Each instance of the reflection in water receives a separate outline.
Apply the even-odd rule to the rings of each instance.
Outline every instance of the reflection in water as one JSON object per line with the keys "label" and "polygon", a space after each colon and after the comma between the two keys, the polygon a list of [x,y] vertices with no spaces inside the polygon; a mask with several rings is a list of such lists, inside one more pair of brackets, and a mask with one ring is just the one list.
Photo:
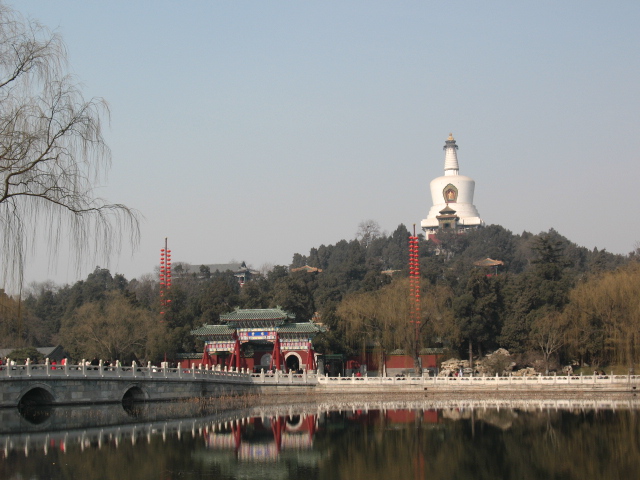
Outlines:
{"label": "reflection in water", "polygon": [[145,418],[148,416],[149,404],[145,403],[135,402],[131,400],[124,401],[123,399],[122,406],[123,410],[131,417],[135,419],[141,418]]}
{"label": "reflection in water", "polygon": [[34,425],[39,425],[43,424],[48,421],[51,417],[53,410],[51,406],[47,405],[43,406],[31,405],[19,405],[17,409],[21,417],[27,422]]}
{"label": "reflection in water", "polygon": [[88,480],[100,478],[227,479],[243,478],[288,479],[357,479],[436,478],[515,478],[536,479],[559,478],[636,478],[640,467],[640,426],[637,401],[608,404],[606,409],[588,402],[550,403],[417,402],[317,404],[283,407],[257,408],[238,416],[227,414],[188,420],[153,421],[154,409],[142,413],[143,423],[0,436],[0,478],[82,478]]}
{"label": "reflection in water", "polygon": [[276,461],[283,449],[300,451],[312,449],[314,436],[317,430],[318,415],[312,414],[290,416],[276,416],[267,418],[259,417],[250,417],[212,426],[204,432],[205,445],[210,449],[232,451],[238,459],[250,461]]}

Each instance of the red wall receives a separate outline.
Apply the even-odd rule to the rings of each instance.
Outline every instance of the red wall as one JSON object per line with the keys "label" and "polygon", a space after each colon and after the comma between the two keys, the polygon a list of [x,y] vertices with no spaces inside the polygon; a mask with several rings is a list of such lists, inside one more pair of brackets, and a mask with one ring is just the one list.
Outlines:
{"label": "red wall", "polygon": [[[378,363],[379,355],[368,351],[364,356],[360,355],[349,358],[344,366],[348,369],[358,369],[360,365],[367,365],[367,371],[378,371],[379,367]],[[413,368],[413,357],[409,355],[386,355],[385,360],[386,368],[392,368],[409,369]],[[262,356],[269,352],[257,352],[253,358],[241,358],[242,368],[248,368],[252,371],[255,365],[260,365]],[[438,355],[430,354],[432,355],[421,355],[423,368],[433,368],[437,367]],[[195,367],[202,363],[202,358],[190,359],[181,361],[180,366],[184,368]],[[295,351],[301,358],[301,368],[306,368],[307,362],[308,352],[306,351]],[[211,355],[214,365],[220,364],[224,366],[225,356]],[[283,352],[284,355],[289,352]],[[225,359],[228,359],[228,354]]]}
{"label": "red wall", "polygon": [[[261,360],[264,355],[272,352],[256,352],[255,357],[247,358],[241,357],[241,368],[247,368],[252,371],[255,365],[261,365]],[[187,359],[180,361],[180,367],[185,368],[196,367],[202,363],[202,357],[195,359]],[[222,355],[211,354],[210,356],[214,365],[219,365],[225,366],[230,354]],[[301,359],[301,368],[306,368],[308,356],[308,350],[302,351],[292,351],[299,355]],[[283,356],[290,352],[288,351],[283,351]]]}
{"label": "red wall", "polygon": [[[379,354],[374,354],[368,351],[364,356],[360,355],[361,356],[350,357],[345,368],[355,368],[351,366],[354,363],[367,365],[367,370],[371,371],[375,371],[379,370]],[[409,369],[414,367],[413,357],[409,355],[387,355],[385,358],[385,362],[386,368],[396,368]],[[434,354],[430,354],[428,355],[421,355],[422,363],[423,368],[437,368],[438,356]]]}

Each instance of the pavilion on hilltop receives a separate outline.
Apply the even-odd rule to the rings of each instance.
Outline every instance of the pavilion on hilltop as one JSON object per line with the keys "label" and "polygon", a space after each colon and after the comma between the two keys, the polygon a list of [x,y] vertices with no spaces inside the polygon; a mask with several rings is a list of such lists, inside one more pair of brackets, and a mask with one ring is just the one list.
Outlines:
{"label": "pavilion on hilltop", "polygon": [[487,257],[487,258],[477,261],[472,264],[476,267],[482,268],[490,272],[486,275],[491,276],[494,274],[498,275],[498,267],[504,266],[504,262],[499,260],[495,260]]}

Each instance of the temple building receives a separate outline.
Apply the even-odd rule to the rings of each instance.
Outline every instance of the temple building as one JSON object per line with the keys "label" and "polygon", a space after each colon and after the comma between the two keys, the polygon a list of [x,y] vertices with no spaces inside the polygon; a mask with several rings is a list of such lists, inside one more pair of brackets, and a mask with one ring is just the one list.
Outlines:
{"label": "temple building", "polygon": [[[325,330],[323,326],[310,321],[297,323],[294,316],[278,308],[271,309],[237,309],[232,312],[220,315],[220,325],[205,325],[190,332],[205,342],[203,359],[206,363],[236,368],[245,368],[254,371],[277,369],[281,371],[316,370],[316,355],[312,345],[312,339],[319,333]],[[197,360],[190,363],[197,365]]]}
{"label": "temple building", "polygon": [[198,265],[181,262],[174,263],[173,273],[177,278],[194,275],[199,278],[207,278],[211,275],[217,273],[223,273],[229,271],[233,273],[241,287],[245,285],[249,281],[261,275],[260,272],[252,269],[246,265],[245,261],[225,264],[204,264]]}
{"label": "temple building", "polygon": [[451,133],[444,145],[445,156],[444,169],[444,175],[433,179],[430,184],[430,188],[433,205],[428,213],[427,218],[422,220],[421,225],[426,237],[429,238],[441,230],[459,233],[485,225],[473,203],[475,182],[472,178],[459,174],[459,168],[456,142]]}

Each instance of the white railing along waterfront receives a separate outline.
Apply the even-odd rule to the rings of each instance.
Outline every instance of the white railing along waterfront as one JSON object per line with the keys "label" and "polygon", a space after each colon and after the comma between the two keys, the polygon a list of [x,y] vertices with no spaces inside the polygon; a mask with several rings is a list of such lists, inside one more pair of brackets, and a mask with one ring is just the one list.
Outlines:
{"label": "white railing along waterfront", "polygon": [[48,363],[43,364],[5,365],[0,365],[0,380],[17,377],[40,378],[100,378],[175,379],[186,380],[191,379],[204,380],[202,379],[239,381],[255,384],[304,385],[317,384],[317,374],[305,370],[301,373],[266,372],[252,373],[247,369],[239,369],[217,366],[169,367],[165,365],[158,367],[150,364],[146,366],[138,365],[134,363],[130,366],[123,366],[118,362],[114,365],[105,365],[102,361],[97,365],[90,365],[83,361],[76,365],[52,365]]}
{"label": "white railing along waterfront", "polygon": [[170,367],[165,364],[159,367],[148,364],[144,366],[134,363],[129,366],[123,366],[118,362],[114,365],[105,365],[102,361],[97,365],[91,365],[84,361],[76,365],[27,364],[23,365],[0,365],[0,381],[15,378],[88,378],[155,380],[167,379],[188,380],[234,381],[258,385],[314,385],[345,388],[346,391],[368,386],[376,388],[386,386],[439,387],[461,389],[472,387],[495,388],[525,386],[534,388],[538,386],[602,386],[615,385],[621,387],[640,388],[640,375],[568,375],[507,376],[441,377],[419,376],[356,377],[332,377],[305,370],[301,373],[266,372],[252,373],[247,369],[237,369],[218,366]]}
{"label": "white railing along waterfront", "polygon": [[433,387],[465,388],[470,387],[490,387],[499,388],[503,386],[520,386],[565,385],[580,386],[597,385],[640,386],[640,375],[611,375],[548,375],[526,376],[483,376],[451,377],[408,376],[388,377],[338,377],[318,376],[318,384],[326,386],[343,386],[347,389],[351,386],[365,386],[398,385]]}
{"label": "white railing along waterfront", "polygon": [[150,365],[144,366],[134,363],[130,366],[124,366],[118,362],[114,365],[105,365],[101,360],[97,366],[83,361],[76,365],[52,365],[48,362],[44,364],[6,365],[0,365],[0,381],[7,379],[19,377],[36,378],[87,378],[94,379],[98,378],[113,379],[155,379],[204,380],[202,379],[233,381],[255,384],[302,385],[317,385],[317,375],[313,372],[304,370],[303,373],[284,373],[279,371],[269,372],[252,373],[247,369],[240,369],[217,366],[207,366],[199,365],[191,367],[177,367],[170,368],[165,364],[160,367]]}
{"label": "white railing along waterfront", "polygon": [[215,379],[231,381],[251,382],[251,374],[243,369],[212,368],[208,366],[194,367],[168,367],[166,363],[162,367],[152,366],[149,362],[146,366],[138,365],[134,362],[129,366],[121,365],[119,361],[114,365],[106,365],[101,361],[96,365],[90,365],[84,361],[76,365],[67,364],[63,365],[39,364],[32,364],[28,362],[24,365],[0,365],[0,381],[17,377],[24,378],[62,378],[66,377],[73,378],[143,379],[176,379],[180,380],[197,379]]}
{"label": "white railing along waterfront", "polygon": [[272,384],[285,385],[289,384],[308,385],[312,384],[313,385],[317,384],[319,376],[313,371],[309,371],[305,370],[301,373],[293,373],[292,371],[285,373],[276,370],[275,372],[265,372],[264,370],[259,373],[255,373],[251,374],[252,382],[256,384]]}

